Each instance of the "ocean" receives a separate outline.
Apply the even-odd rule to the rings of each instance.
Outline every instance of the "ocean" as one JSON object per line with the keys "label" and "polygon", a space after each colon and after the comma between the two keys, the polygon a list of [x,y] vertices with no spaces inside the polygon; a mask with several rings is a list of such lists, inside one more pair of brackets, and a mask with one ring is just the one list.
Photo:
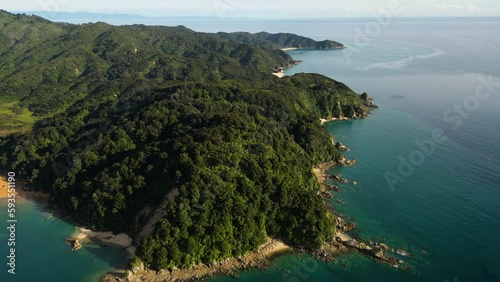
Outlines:
{"label": "ocean", "polygon": [[[359,93],[367,92],[379,106],[367,119],[330,123],[325,126],[334,137],[352,149],[345,155],[358,161],[354,167],[332,169],[332,173],[340,173],[349,180],[358,182],[358,186],[344,185],[345,191],[336,193],[346,204],[340,204],[332,200],[336,210],[358,225],[351,235],[362,239],[383,242],[392,247],[408,251],[412,256],[399,256],[415,271],[406,272],[374,262],[359,254],[341,255],[334,263],[324,263],[305,256],[284,255],[278,258],[269,269],[242,271],[237,278],[222,276],[208,280],[214,282],[243,281],[308,281],[313,282],[412,281],[500,281],[500,151],[497,146],[500,142],[500,18],[461,18],[457,19],[394,19],[375,30],[369,29],[377,25],[376,20],[254,21],[219,20],[206,22],[196,21],[178,23],[198,31],[292,32],[319,40],[330,39],[344,43],[348,49],[323,51],[307,50],[288,51],[290,55],[304,62],[286,72],[290,75],[301,72],[319,73],[345,83]],[[5,263],[1,263],[0,281],[96,281],[98,276],[124,263],[124,253],[112,247],[88,246],[74,254],[63,240],[76,230],[73,225],[55,218],[49,219],[40,204],[27,202],[18,206],[19,220],[18,274],[14,278],[6,275]],[[3,255],[7,249],[0,231],[0,251]],[[150,24],[175,24],[171,22],[146,22]],[[2,211],[0,222],[6,222]]]}

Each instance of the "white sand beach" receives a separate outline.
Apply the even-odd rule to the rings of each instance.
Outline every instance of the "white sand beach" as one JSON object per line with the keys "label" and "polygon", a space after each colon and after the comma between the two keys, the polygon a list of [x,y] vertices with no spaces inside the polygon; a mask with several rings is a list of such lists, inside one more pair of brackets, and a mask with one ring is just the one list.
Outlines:
{"label": "white sand beach", "polygon": [[278,73],[273,73],[273,75],[278,76],[276,77],[282,78],[286,76],[287,75],[283,72],[276,72]]}
{"label": "white sand beach", "polygon": [[132,244],[133,240],[126,234],[122,233],[116,235],[111,232],[96,232],[89,229],[83,228],[79,228],[78,233],[72,237],[81,243],[85,243],[86,241],[94,239],[101,243],[109,245],[114,245],[119,247],[126,248],[131,255],[135,254],[136,249]]}

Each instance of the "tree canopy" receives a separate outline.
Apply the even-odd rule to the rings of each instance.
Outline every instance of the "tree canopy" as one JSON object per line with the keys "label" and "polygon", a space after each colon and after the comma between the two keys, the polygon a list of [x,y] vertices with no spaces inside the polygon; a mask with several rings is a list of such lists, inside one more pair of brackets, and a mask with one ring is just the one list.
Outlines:
{"label": "tree canopy", "polygon": [[[318,119],[336,116],[361,117],[368,112],[359,95],[343,84],[318,74],[300,74],[279,79],[270,74],[273,68],[289,64],[293,59],[284,52],[261,45],[244,44],[215,34],[197,33],[184,27],[112,26],[102,23],[79,25],[52,23],[38,17],[0,12],[0,103],[0,130],[30,128],[0,140],[0,165],[17,171],[32,189],[50,193],[50,202],[69,214],[79,223],[94,229],[128,233],[134,237],[139,257],[152,269],[187,267],[198,262],[209,263],[255,250],[268,236],[310,249],[318,248],[333,236],[334,222],[318,192],[319,185],[310,168],[323,162],[343,158]],[[22,121],[19,112],[31,119]]]}

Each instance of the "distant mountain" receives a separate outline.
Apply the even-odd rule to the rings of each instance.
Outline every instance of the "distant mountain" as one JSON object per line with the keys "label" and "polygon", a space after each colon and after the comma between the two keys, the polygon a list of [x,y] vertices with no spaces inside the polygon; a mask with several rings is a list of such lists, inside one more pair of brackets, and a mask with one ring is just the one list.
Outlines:
{"label": "distant mountain", "polygon": [[49,17],[54,21],[58,21],[58,19],[80,18],[95,19],[99,20],[110,19],[143,19],[148,17],[135,14],[103,13],[81,12],[64,12],[42,11],[24,11],[19,13],[30,15],[34,15],[46,18]]}
{"label": "distant mountain", "polygon": [[[77,24],[83,23],[96,22],[100,21],[118,25],[138,23],[138,22],[145,23],[152,22],[154,26],[159,22],[163,22],[172,23],[176,21],[186,22],[201,21],[220,21],[220,17],[194,16],[162,16],[152,17],[135,14],[105,13],[81,12],[65,12],[43,11],[21,11],[15,13],[38,16],[57,22],[65,22]],[[241,18],[236,19],[226,18],[226,20],[242,20]],[[245,18],[244,20],[254,20],[256,19]]]}
{"label": "distant mountain", "polygon": [[[139,22],[147,24],[148,22],[153,21],[154,25],[159,21],[164,21],[167,23],[184,22],[205,21],[219,21],[220,19],[216,17],[199,17],[195,16],[187,17],[148,17],[135,14],[113,14],[82,12],[76,12],[72,13],[66,12],[36,11],[28,11],[23,13],[29,15],[34,15],[54,21],[59,22],[78,23],[101,22],[105,22],[113,24],[120,23],[135,23]],[[263,32],[253,34],[245,32],[229,33],[221,32],[217,34],[222,38],[243,44],[254,45],[269,49],[295,48],[302,49],[342,49],[346,47],[341,43],[329,40],[325,40],[319,42],[309,38],[289,33],[269,34],[271,33]],[[228,21],[237,19],[226,18]],[[248,21],[253,19],[244,19]]]}
{"label": "distant mountain", "polygon": [[304,49],[342,49],[346,47],[342,44],[334,41],[328,40],[318,42],[310,38],[288,33],[271,34],[266,32],[262,32],[254,34],[243,32],[230,33],[221,32],[217,33],[220,37],[231,41],[238,42],[242,44],[257,45],[264,48],[271,49],[293,48]]}
{"label": "distant mountain", "polygon": [[[122,81],[126,77],[134,78],[139,76],[151,79],[186,81],[208,81],[218,79],[243,78],[251,78],[270,73],[277,67],[288,65],[294,60],[282,51],[269,50],[222,39],[217,35],[205,33],[197,33],[183,26],[173,27],[150,27],[142,25],[126,26],[114,26],[103,23],[75,25],[63,23],[53,23],[39,16],[15,15],[5,12],[0,12],[0,52],[2,60],[0,62],[0,97],[10,101],[18,101],[16,113],[28,109],[37,117],[42,117],[66,108],[76,101],[91,93],[100,83],[89,83],[91,79],[100,80]],[[23,120],[8,122],[0,121],[0,129],[11,129],[24,124]],[[59,98],[54,95],[55,91],[59,93]]]}

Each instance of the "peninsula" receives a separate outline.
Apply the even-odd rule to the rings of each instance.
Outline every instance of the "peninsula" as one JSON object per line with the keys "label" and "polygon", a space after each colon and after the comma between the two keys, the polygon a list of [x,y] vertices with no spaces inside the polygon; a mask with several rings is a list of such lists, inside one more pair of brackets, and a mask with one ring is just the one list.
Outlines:
{"label": "peninsula", "polygon": [[317,74],[300,74],[279,79],[271,74],[276,68],[293,64],[294,60],[282,48],[343,48],[333,41],[319,42],[291,34],[212,34],[195,32],[185,27],[134,26],[113,26],[103,23],[76,25],[51,22],[36,16],[12,14],[1,11],[0,16],[0,71],[1,130],[11,133],[0,140],[0,165],[16,171],[16,175],[32,190],[50,194],[50,206],[56,207],[80,225],[92,230],[128,234],[137,250],[134,263],[155,271],[191,268],[195,265],[211,265],[256,251],[270,239],[298,249],[314,252],[334,241],[336,221],[320,192],[320,185],[311,168],[326,162],[339,162],[345,159],[319,120],[366,117],[370,111],[366,99],[342,83]]}

